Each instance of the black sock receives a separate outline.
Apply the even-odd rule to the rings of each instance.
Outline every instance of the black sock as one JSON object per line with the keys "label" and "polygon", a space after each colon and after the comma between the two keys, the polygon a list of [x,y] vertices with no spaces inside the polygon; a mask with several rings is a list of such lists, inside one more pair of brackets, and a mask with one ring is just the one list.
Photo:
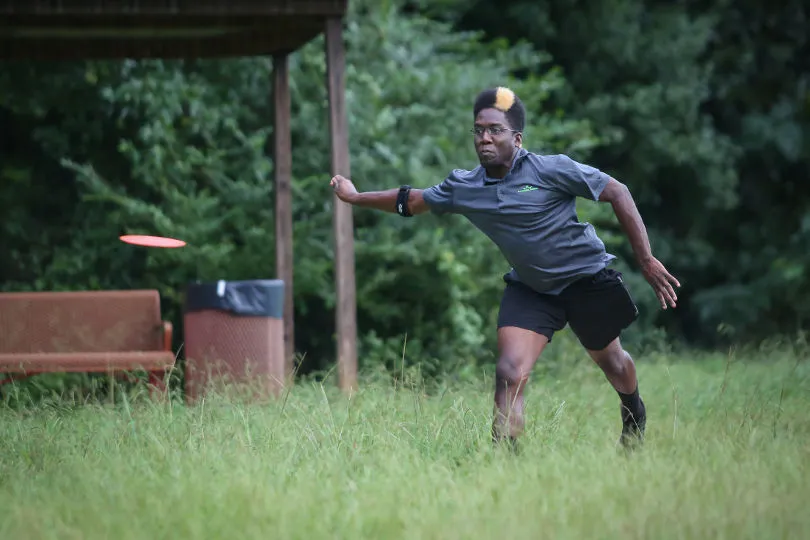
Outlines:
{"label": "black sock", "polygon": [[[635,419],[638,419],[643,413],[643,408],[639,394],[638,385],[632,394],[627,394],[617,391],[621,400],[623,407],[632,414]],[[623,412],[623,419],[627,417],[626,413]]]}

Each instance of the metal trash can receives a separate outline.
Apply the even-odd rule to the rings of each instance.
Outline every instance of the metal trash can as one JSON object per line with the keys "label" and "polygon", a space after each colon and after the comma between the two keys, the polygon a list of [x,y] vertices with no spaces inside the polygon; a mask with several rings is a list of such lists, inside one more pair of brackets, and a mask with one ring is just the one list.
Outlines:
{"label": "metal trash can", "polygon": [[284,339],[283,322],[284,282],[280,280],[220,281],[213,282],[196,282],[187,287],[184,314],[185,367],[184,380],[186,399],[190,404],[212,389],[220,390],[241,388],[255,394],[278,396],[285,383]]}

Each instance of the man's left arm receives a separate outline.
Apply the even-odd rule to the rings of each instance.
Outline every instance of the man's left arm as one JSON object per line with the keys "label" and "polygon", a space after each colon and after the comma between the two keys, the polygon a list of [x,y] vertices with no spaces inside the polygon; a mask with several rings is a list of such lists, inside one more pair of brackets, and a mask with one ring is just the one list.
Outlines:
{"label": "man's left arm", "polygon": [[653,257],[646,229],[632,196],[627,186],[611,177],[598,196],[598,201],[610,203],[628,239],[645,278],[653,288],[661,304],[662,309],[667,309],[667,305],[676,308],[677,297],[673,285],[680,287],[678,280],[669,273],[661,262]]}

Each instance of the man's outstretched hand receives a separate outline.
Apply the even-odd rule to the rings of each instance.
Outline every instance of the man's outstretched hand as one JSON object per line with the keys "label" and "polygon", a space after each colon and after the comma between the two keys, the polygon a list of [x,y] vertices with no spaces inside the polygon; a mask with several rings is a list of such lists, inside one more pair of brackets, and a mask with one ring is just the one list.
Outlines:
{"label": "man's outstretched hand", "polygon": [[662,309],[667,309],[668,304],[671,308],[676,308],[677,296],[673,287],[680,287],[678,280],[669,273],[661,262],[653,257],[642,265],[642,272],[645,278],[650,284],[654,290],[661,304]]}
{"label": "man's outstretched hand", "polygon": [[343,201],[351,204],[358,193],[353,183],[348,179],[340,175],[336,175],[331,179],[330,184],[333,188],[338,198]]}

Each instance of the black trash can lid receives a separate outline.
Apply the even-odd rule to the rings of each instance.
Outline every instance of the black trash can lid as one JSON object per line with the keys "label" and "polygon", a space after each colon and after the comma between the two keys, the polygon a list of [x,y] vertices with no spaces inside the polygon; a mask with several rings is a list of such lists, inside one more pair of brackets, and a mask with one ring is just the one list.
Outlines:
{"label": "black trash can lid", "polygon": [[230,312],[235,315],[250,316],[260,316],[276,318],[282,318],[284,306],[284,281],[279,279],[261,279],[256,280],[196,282],[188,285],[186,293],[185,312],[190,312],[206,310],[217,310]]}

